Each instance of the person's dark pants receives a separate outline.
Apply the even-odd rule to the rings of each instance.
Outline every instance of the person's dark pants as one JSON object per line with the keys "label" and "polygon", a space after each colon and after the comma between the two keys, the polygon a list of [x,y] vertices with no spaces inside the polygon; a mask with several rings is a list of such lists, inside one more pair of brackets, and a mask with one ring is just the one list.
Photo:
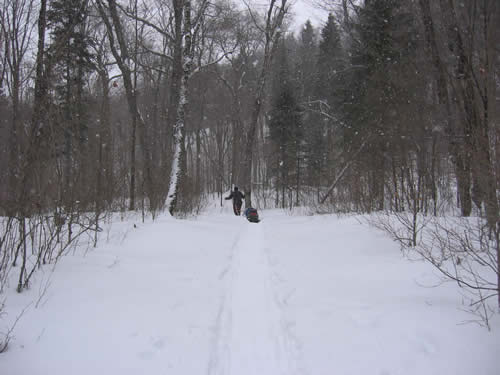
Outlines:
{"label": "person's dark pants", "polygon": [[235,215],[240,216],[241,214],[241,212],[242,202],[234,202],[233,204],[233,208]]}

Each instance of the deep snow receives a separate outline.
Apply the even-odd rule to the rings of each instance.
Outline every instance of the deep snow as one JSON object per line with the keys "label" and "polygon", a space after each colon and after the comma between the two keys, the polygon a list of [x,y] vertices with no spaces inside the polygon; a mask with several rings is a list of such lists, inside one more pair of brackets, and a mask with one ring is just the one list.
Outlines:
{"label": "deep snow", "polygon": [[[29,291],[20,295],[10,291],[7,295],[7,314],[0,322],[0,332],[28,305],[18,324],[9,351],[0,356],[0,375],[134,374],[215,375],[375,374],[428,375],[497,375],[500,367],[500,317],[494,316],[491,333],[475,324],[461,324],[473,317],[463,311],[459,291],[453,283],[431,288],[437,281],[433,268],[425,263],[408,261],[393,242],[381,232],[362,224],[355,218],[338,218],[334,216],[292,216],[279,211],[260,212],[263,222],[254,225],[230,214],[228,207],[224,212],[191,220],[175,220],[166,216],[145,224],[131,219],[113,224],[97,249],[63,257],[52,274],[48,266]],[[45,295],[41,292],[49,280],[50,284]]]}

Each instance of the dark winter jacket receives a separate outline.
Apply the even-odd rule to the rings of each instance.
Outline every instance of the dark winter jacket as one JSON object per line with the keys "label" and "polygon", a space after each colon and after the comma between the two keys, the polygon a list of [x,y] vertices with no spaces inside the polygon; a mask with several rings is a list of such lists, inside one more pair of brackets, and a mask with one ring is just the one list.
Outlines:
{"label": "dark winter jacket", "polygon": [[243,198],[244,200],[245,196],[241,191],[237,190],[233,191],[232,191],[229,196],[225,198],[226,200],[233,199],[233,203],[236,204],[241,204]]}

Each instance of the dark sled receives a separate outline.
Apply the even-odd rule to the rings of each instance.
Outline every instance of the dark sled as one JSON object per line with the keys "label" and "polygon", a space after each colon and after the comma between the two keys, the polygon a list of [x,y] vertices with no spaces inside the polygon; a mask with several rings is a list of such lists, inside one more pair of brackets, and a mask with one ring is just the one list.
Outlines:
{"label": "dark sled", "polygon": [[249,207],[245,211],[245,216],[249,222],[253,223],[257,223],[260,222],[259,216],[257,210],[257,209]]}

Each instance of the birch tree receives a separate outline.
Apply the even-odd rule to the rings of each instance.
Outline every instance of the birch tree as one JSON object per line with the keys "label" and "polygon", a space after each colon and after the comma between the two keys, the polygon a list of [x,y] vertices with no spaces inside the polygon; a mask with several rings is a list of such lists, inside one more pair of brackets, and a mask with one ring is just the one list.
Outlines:
{"label": "birch tree", "polygon": [[[196,44],[201,32],[207,10],[210,4],[208,0],[202,0],[198,7],[196,14],[192,18],[192,5],[191,0],[173,0],[174,8],[175,36],[173,69],[172,76],[172,88],[179,88],[172,93],[177,100],[176,111],[176,115],[174,127],[174,152],[171,169],[169,187],[165,204],[168,210],[172,215],[179,209],[178,204],[185,180],[187,171],[185,140],[185,131],[186,113],[189,107],[188,92],[189,79],[191,75],[202,68],[201,58],[198,59],[198,66],[195,66],[195,51],[198,46]],[[208,60],[207,64],[211,65],[221,60],[223,55]]]}

